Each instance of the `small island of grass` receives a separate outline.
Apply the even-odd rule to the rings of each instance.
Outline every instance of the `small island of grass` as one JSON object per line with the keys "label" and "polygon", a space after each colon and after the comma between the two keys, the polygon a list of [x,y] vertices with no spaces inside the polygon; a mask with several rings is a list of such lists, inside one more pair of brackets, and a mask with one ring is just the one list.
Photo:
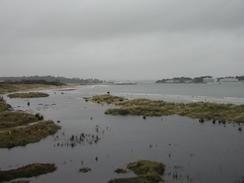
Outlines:
{"label": "small island of grass", "polygon": [[56,82],[37,81],[21,81],[19,82],[0,82],[0,94],[5,94],[7,93],[20,91],[36,89],[51,88],[62,88],[67,86],[67,84]]}
{"label": "small island of grass", "polygon": [[9,98],[37,98],[48,97],[49,95],[49,94],[41,92],[29,92],[27,93],[13,93],[8,95]]}
{"label": "small island of grass", "polygon": [[38,115],[34,115],[29,113],[21,112],[20,112],[5,111],[0,113],[0,129],[9,128],[23,125],[27,125],[27,124],[35,122],[39,120]]}
{"label": "small island of grass", "polygon": [[[34,115],[29,113],[12,111],[8,111],[8,107],[7,109],[6,107],[1,109],[5,110],[0,112],[0,148],[11,148],[17,146],[22,146],[39,141],[47,136],[55,134],[61,127],[57,125],[52,121],[45,121],[41,115],[39,114]],[[1,102],[3,106],[8,104],[4,101],[3,98]]]}
{"label": "small island of grass", "polygon": [[7,130],[0,130],[0,148],[11,148],[17,146],[24,146],[28,144],[37,142],[44,138],[48,137],[47,136],[55,134],[60,128],[61,127],[57,125],[52,121],[40,121],[34,124],[22,127],[11,128]]}
{"label": "small island of grass", "polygon": [[9,181],[20,178],[28,178],[37,176],[49,173],[56,171],[57,168],[56,167],[54,164],[49,164],[33,163],[35,164],[30,164],[16,169],[6,170],[0,170],[0,182]]}
{"label": "small island of grass", "polygon": [[90,97],[85,97],[83,98],[87,101],[89,101],[101,104],[117,104],[123,101],[128,100],[122,97],[116,96],[115,96],[108,94],[104,94],[106,95],[97,95]]}
{"label": "small island of grass", "polygon": [[8,110],[10,107],[11,109],[11,106],[7,104],[3,98],[1,96],[0,98],[0,112],[2,112]]}
{"label": "small island of grass", "polygon": [[82,167],[84,168],[80,168],[79,171],[81,173],[87,173],[91,171],[91,168],[87,167]]}
{"label": "small island of grass", "polygon": [[[178,103],[168,102],[159,100],[141,99],[136,99],[130,100],[122,98],[124,100],[119,102],[114,100],[115,96],[106,95],[106,101],[109,101],[117,107],[105,110],[105,114],[112,115],[128,115],[151,116],[157,116],[176,115],[185,116],[198,119],[202,121],[207,120],[218,120],[222,122],[231,122],[244,123],[244,105],[226,104],[222,104],[206,102],[186,103]],[[88,100],[95,102],[100,101],[104,101],[104,95],[100,96],[95,96],[95,101],[93,97]]]}
{"label": "small island of grass", "polygon": [[137,175],[137,177],[123,178],[122,178],[111,180],[107,183],[158,183],[164,180],[162,178],[161,176],[163,176],[165,169],[165,165],[161,163],[153,161],[145,160],[139,160],[141,161],[132,162],[127,165],[127,169],[130,170]]}

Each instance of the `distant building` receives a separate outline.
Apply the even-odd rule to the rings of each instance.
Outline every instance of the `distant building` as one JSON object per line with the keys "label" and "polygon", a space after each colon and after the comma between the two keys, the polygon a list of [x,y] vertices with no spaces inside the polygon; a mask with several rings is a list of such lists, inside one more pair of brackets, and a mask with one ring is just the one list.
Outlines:
{"label": "distant building", "polygon": [[138,83],[134,82],[126,81],[128,82],[117,81],[119,82],[114,82],[115,85],[136,85]]}
{"label": "distant building", "polygon": [[164,82],[166,83],[180,83],[180,80],[173,79],[169,79]]}
{"label": "distant building", "polygon": [[233,77],[227,77],[219,79],[219,82],[222,83],[226,83],[239,82],[239,80],[237,78]]}
{"label": "distant building", "polygon": [[215,82],[214,78],[212,77],[206,77],[204,78],[203,79],[203,83],[211,83]]}

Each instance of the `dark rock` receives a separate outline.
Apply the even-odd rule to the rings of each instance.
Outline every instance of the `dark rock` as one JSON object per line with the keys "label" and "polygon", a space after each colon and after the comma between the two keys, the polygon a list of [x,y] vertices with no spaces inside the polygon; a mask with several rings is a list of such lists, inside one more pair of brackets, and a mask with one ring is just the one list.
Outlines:
{"label": "dark rock", "polygon": [[118,174],[124,174],[128,172],[128,170],[123,168],[117,168],[114,172]]}
{"label": "dark rock", "polygon": [[200,118],[199,121],[200,123],[204,123],[205,120],[202,118]]}
{"label": "dark rock", "polygon": [[91,171],[91,168],[85,167],[84,168],[80,168],[79,171],[79,172],[83,173],[87,173]]}

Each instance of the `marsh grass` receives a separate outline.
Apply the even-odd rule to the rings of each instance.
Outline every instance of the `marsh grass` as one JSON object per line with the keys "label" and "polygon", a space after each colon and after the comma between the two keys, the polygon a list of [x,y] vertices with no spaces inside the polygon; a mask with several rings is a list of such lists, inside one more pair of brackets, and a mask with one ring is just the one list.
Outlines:
{"label": "marsh grass", "polygon": [[17,112],[5,111],[0,113],[0,130],[6,128],[10,128],[23,125],[27,125],[27,124],[35,122],[39,120],[39,118],[35,115],[29,113],[21,112]]}
{"label": "marsh grass", "polygon": [[[176,115],[185,116],[198,119],[214,120],[225,121],[231,122],[244,123],[244,105],[224,104],[220,104],[207,102],[187,103],[177,103],[161,101],[160,100],[140,99],[128,100],[123,98],[123,101],[114,100],[115,96],[106,95],[106,99],[105,101],[109,101],[110,103],[115,105],[115,107],[105,111],[105,114],[112,115],[129,115],[152,116],[159,116]],[[95,96],[95,100],[91,99],[92,102],[100,101],[104,101],[104,96],[105,95],[101,95],[101,100],[99,96]]]}
{"label": "marsh grass", "polygon": [[0,131],[0,148],[11,148],[17,146],[24,146],[30,143],[34,143],[39,141],[42,139],[47,137],[47,136],[55,134],[61,127],[57,125],[52,121],[42,121],[28,126],[17,128],[11,128],[7,130],[4,130]]}
{"label": "marsh grass", "polygon": [[10,105],[8,105],[4,99],[0,97],[0,112],[1,112],[5,111],[9,109]]}
{"label": "marsh grass", "polygon": [[14,92],[26,90],[36,89],[43,88],[49,88],[56,87],[54,88],[61,87],[66,86],[64,85],[66,84],[58,86],[56,85],[48,84],[32,83],[28,84],[18,83],[0,83],[0,94],[2,94]]}
{"label": "marsh grass", "polygon": [[60,128],[61,127],[57,125],[52,121],[43,121],[43,116],[39,114],[35,114],[35,115],[29,113],[13,111],[8,111],[9,107],[9,105],[2,99],[4,98],[0,98],[0,148],[11,148],[17,146],[23,146],[28,144],[31,143],[37,142],[44,138],[57,132]]}
{"label": "marsh grass", "polygon": [[119,103],[124,101],[128,99],[122,98],[124,97],[113,96],[109,94],[104,94],[106,95],[98,95],[90,97],[84,97],[85,100],[91,101],[96,103],[105,104],[119,104]]}
{"label": "marsh grass", "polygon": [[141,161],[132,162],[127,165],[127,168],[132,171],[137,175],[156,174],[161,175],[163,175],[165,170],[165,166],[161,163],[153,161],[145,160],[139,160]]}
{"label": "marsh grass", "polygon": [[48,97],[49,95],[49,94],[41,92],[29,92],[27,93],[13,93],[8,95],[9,98],[37,98]]}
{"label": "marsh grass", "polygon": [[6,170],[0,171],[0,182],[9,181],[19,178],[28,178],[37,176],[53,172],[57,169],[55,165],[53,164],[49,164],[33,163],[35,164],[30,164],[19,168],[10,170]]}
{"label": "marsh grass", "polygon": [[139,160],[141,161],[132,162],[127,165],[127,169],[128,169],[134,172],[138,177],[125,178],[121,178],[108,181],[110,182],[108,183],[158,183],[163,181],[162,177],[160,176],[163,176],[165,169],[165,165],[161,163],[153,161],[145,160]]}

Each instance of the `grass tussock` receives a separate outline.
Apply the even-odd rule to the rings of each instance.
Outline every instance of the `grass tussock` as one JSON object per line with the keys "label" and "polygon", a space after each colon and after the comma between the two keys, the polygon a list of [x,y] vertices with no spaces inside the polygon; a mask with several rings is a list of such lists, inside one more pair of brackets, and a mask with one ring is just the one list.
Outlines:
{"label": "grass tussock", "polygon": [[47,137],[47,136],[55,134],[60,128],[61,127],[57,125],[52,121],[42,121],[31,125],[17,128],[11,128],[7,130],[0,131],[0,148],[11,148],[17,146],[24,146],[30,143],[34,143],[39,141],[42,139]]}
{"label": "grass tussock", "polygon": [[16,127],[16,126],[27,125],[27,124],[35,122],[39,120],[38,116],[29,113],[21,112],[17,112],[5,111],[0,113],[0,130],[2,129]]}
{"label": "grass tussock", "polygon": [[0,98],[0,112],[7,111],[10,107],[11,109],[11,106],[7,104],[5,100],[1,97]]}
{"label": "grass tussock", "polygon": [[125,178],[121,178],[108,181],[110,182],[108,183],[158,183],[163,181],[164,180],[160,177],[164,174],[165,168],[164,164],[158,162],[145,160],[142,160],[130,163],[129,163],[126,168],[134,172],[138,177]]}
{"label": "grass tussock", "polygon": [[86,97],[83,99],[97,103],[104,104],[119,104],[121,102],[125,101],[126,99],[122,97],[114,96],[113,96],[109,94],[104,94],[106,95],[98,95],[90,97]]}
{"label": "grass tussock", "polygon": [[31,143],[37,142],[44,138],[57,132],[60,128],[61,127],[57,125],[52,121],[43,121],[44,119],[42,115],[38,114],[33,115],[33,114],[23,112],[11,111],[7,110],[12,106],[9,106],[3,99],[3,98],[0,98],[0,148],[11,148],[17,146],[23,146],[28,144]]}
{"label": "grass tussock", "polygon": [[39,92],[30,92],[26,93],[17,93],[9,94],[8,97],[11,98],[37,98],[48,97],[49,95],[50,94]]}
{"label": "grass tussock", "polygon": [[26,180],[18,180],[11,182],[12,183],[30,183],[30,181]]}
{"label": "grass tussock", "polygon": [[0,171],[0,182],[9,181],[20,178],[28,178],[37,176],[53,172],[57,169],[55,165],[53,164],[49,164],[33,163],[35,164],[30,164],[19,168],[10,170],[6,170]]}
{"label": "grass tussock", "polygon": [[127,168],[132,171],[137,175],[143,175],[153,173],[161,175],[163,175],[165,170],[165,166],[161,163],[153,161],[145,160],[139,160],[141,161],[132,162],[127,165]]}
{"label": "grass tussock", "polygon": [[[11,107],[1,96],[0,98],[0,148],[11,148],[17,146],[22,146],[39,141],[47,136],[55,134],[61,127],[57,125],[52,121],[44,121],[44,119],[42,115],[38,114],[33,115],[33,114],[22,112],[20,112],[9,110]],[[36,94],[40,95],[40,93],[34,93],[34,95],[32,91],[32,93],[27,93],[32,97],[38,95]]]}
{"label": "grass tussock", "polygon": [[[224,104],[211,103],[207,102],[187,103],[177,103],[161,101],[160,100],[140,99],[128,100],[124,99],[124,100],[118,103],[112,103],[117,105],[117,107],[110,109],[106,110],[104,114],[113,115],[130,115],[153,116],[177,115],[179,115],[193,118],[211,120],[227,121],[230,122],[244,123],[244,105]],[[96,96],[96,100],[99,100],[99,96]],[[111,98],[115,98],[112,95]],[[106,100],[111,100],[110,98]]]}

